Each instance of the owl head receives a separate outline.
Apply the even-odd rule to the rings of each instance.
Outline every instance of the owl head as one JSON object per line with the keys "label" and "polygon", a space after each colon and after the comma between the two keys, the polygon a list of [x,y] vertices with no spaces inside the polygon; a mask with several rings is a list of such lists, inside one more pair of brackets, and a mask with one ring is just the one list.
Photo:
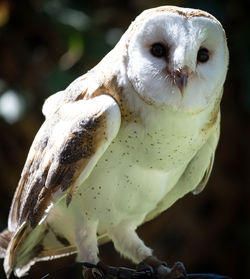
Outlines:
{"label": "owl head", "polygon": [[147,10],[137,17],[123,37],[121,41],[126,44],[126,70],[128,79],[138,95],[145,102],[160,107],[165,107],[169,109],[190,112],[199,111],[204,109],[221,96],[228,65],[228,50],[224,31],[219,21],[209,14],[200,10],[191,9],[168,6]]}

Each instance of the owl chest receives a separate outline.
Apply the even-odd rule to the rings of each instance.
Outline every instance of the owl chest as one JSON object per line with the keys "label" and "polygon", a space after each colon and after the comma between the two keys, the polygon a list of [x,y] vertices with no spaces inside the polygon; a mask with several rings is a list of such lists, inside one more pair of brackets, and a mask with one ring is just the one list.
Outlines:
{"label": "owl chest", "polygon": [[186,166],[205,140],[201,136],[198,130],[185,127],[181,130],[175,125],[168,124],[169,128],[164,128],[161,120],[160,125],[155,125],[147,127],[134,123],[126,123],[122,125],[118,134],[97,164],[82,188],[81,203],[87,213],[89,218],[94,219],[97,215],[101,221],[99,226],[114,225],[123,219],[132,218],[144,215],[152,210],[156,205],[176,183],[183,172]]}
{"label": "owl chest", "polygon": [[128,169],[134,167],[142,168],[144,170],[153,170],[163,172],[168,172],[173,170],[184,164],[192,158],[193,156],[207,140],[212,131],[205,134],[203,132],[206,121],[197,117],[184,117],[179,119],[171,115],[159,114],[161,115],[152,115],[150,119],[143,123],[123,123],[117,137],[113,141],[101,161],[105,164],[109,161],[114,162],[115,160],[117,168],[120,164],[124,169]]}

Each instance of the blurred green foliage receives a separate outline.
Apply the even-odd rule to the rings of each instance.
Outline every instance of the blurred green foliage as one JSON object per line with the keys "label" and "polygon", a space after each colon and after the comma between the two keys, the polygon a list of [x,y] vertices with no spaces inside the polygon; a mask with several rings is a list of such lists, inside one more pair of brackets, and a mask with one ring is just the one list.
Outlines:
{"label": "blurred green foliage", "polygon": [[[250,136],[250,80],[249,76],[250,62],[250,39],[249,2],[241,0],[213,0],[209,1],[193,0],[148,1],[138,0],[119,1],[111,0],[22,0],[2,0],[0,4],[0,126],[1,130],[0,145],[0,201],[1,205],[0,220],[0,229],[6,228],[8,211],[13,193],[18,181],[24,161],[33,138],[43,120],[41,109],[42,104],[47,97],[57,91],[62,90],[73,80],[93,67],[115,44],[131,22],[142,10],[161,5],[176,5],[203,9],[215,15],[222,23],[226,31],[230,53],[230,65],[222,107],[222,134],[212,177],[205,193],[198,197],[187,196],[161,217],[143,227],[140,231],[147,243],[154,247],[158,255],[169,260],[171,264],[176,260],[184,260],[189,270],[221,273],[230,275],[234,278],[249,278],[250,248],[249,234],[250,226],[249,186],[250,152],[249,146]],[[101,252],[102,257],[110,264],[121,264],[119,258],[108,244]],[[46,263],[28,278],[38,278],[49,265]],[[6,101],[12,114],[12,118],[8,118],[6,111]],[[67,278],[71,276],[66,272],[58,278]],[[21,113],[14,113],[19,109]],[[4,278],[2,270],[0,276]],[[52,264],[55,269],[57,264]]]}

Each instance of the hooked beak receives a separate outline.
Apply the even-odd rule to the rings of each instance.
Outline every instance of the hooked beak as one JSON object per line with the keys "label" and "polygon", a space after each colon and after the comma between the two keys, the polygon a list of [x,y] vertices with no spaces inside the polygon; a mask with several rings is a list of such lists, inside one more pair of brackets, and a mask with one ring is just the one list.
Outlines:
{"label": "hooked beak", "polygon": [[175,84],[179,89],[182,96],[183,98],[185,89],[187,86],[188,80],[190,72],[190,69],[186,66],[183,67],[183,68],[176,71],[174,71],[173,76],[174,82]]}

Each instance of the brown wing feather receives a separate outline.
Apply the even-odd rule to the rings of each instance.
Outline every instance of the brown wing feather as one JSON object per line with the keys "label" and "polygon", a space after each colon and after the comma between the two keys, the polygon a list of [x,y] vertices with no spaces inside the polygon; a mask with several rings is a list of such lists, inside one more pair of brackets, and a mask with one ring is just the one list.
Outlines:
{"label": "brown wing feather", "polygon": [[57,125],[61,125],[64,119],[58,117],[59,111],[48,119],[44,124],[35,139],[29,155],[16,193],[11,212],[11,217],[17,225],[21,225],[24,221],[29,220],[32,227],[35,227],[44,214],[50,203],[54,201],[55,193],[64,192],[68,189],[67,204],[70,203],[72,194],[76,181],[80,174],[86,166],[98,147],[101,141],[100,135],[102,135],[105,128],[105,115],[95,114],[86,121],[79,118],[71,119],[72,123],[69,132],[67,129],[63,135],[64,139],[59,149],[54,147],[56,136],[52,134]]}
{"label": "brown wing feather", "polygon": [[[64,104],[55,112],[49,115],[37,134],[31,148],[17,189],[14,197],[9,219],[9,229],[14,235],[11,239],[6,252],[4,263],[5,270],[8,275],[17,265],[22,275],[32,264],[46,256],[56,257],[65,255],[74,252],[75,247],[70,247],[65,250],[55,251],[55,255],[51,254],[47,251],[43,250],[36,251],[41,248],[40,241],[46,233],[46,226],[36,226],[39,222],[45,218],[48,213],[48,208],[52,208],[53,204],[67,191],[66,202],[70,203],[75,187],[81,184],[89,175],[97,162],[108,147],[120,129],[121,117],[119,106],[113,98],[107,95],[102,95],[86,100],[80,100]],[[36,235],[31,244],[25,242],[28,237],[33,231]]]}

